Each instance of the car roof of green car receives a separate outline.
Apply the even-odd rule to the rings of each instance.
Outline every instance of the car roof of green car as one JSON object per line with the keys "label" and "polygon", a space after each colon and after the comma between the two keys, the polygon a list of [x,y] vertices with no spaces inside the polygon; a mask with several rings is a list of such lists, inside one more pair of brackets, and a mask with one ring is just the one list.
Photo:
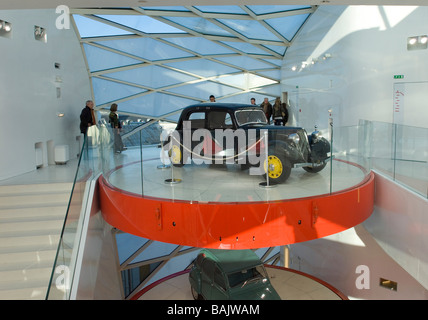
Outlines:
{"label": "car roof of green car", "polygon": [[215,261],[225,273],[231,273],[243,270],[252,268],[263,264],[259,258],[256,253],[249,249],[247,250],[234,250],[212,249],[204,249],[200,251],[200,254],[205,254],[205,257],[209,258]]}

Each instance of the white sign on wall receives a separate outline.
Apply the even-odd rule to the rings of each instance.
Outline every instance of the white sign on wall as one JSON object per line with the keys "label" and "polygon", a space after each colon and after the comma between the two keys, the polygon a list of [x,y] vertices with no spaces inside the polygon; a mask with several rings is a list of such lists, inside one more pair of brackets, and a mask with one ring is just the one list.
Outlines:
{"label": "white sign on wall", "polygon": [[405,84],[403,83],[395,83],[394,86],[393,108],[393,123],[398,124],[403,124],[404,120],[404,106],[405,88]]}

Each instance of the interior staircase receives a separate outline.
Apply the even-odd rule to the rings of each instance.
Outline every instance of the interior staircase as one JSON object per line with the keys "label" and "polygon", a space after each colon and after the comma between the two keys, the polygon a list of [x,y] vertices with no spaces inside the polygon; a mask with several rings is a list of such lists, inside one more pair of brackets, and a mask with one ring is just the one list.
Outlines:
{"label": "interior staircase", "polygon": [[72,187],[72,183],[42,183],[38,184],[0,186],[0,300],[25,300],[29,299],[36,300],[45,299],[58,245],[59,239],[68,205]]}

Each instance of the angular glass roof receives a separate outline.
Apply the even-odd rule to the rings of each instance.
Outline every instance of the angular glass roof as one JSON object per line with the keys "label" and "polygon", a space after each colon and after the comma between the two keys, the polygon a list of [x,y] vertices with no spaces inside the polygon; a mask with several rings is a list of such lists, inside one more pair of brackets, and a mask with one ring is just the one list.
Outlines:
{"label": "angular glass roof", "polygon": [[120,112],[158,119],[177,120],[180,110],[190,104],[208,100],[209,95],[214,94],[218,102],[232,102],[249,103],[252,96],[259,105],[265,96],[271,100],[280,95],[281,64],[288,47],[290,47],[297,33],[317,7],[296,5],[230,5],[226,6],[181,6],[118,8],[72,9],[73,16],[87,62],[92,83],[94,99],[97,109],[108,109],[113,102],[118,103]]}

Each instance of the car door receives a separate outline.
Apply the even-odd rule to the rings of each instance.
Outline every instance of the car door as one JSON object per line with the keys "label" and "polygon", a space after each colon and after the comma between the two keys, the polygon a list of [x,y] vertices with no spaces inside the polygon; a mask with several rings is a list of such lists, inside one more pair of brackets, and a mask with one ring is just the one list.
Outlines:
{"label": "car door", "polygon": [[185,128],[183,128],[183,136],[187,133],[187,139],[183,139],[185,142],[191,142],[186,144],[188,152],[191,152],[191,156],[194,163],[200,164],[210,159],[211,155],[210,152],[207,152],[208,149],[206,144],[210,141],[210,133],[207,129],[207,119],[206,121],[207,112],[204,110],[196,110],[189,114]]}
{"label": "car door", "polygon": [[209,148],[213,159],[223,159],[224,162],[230,163],[234,163],[234,157],[236,153],[235,147],[236,145],[235,140],[236,138],[234,134],[235,131],[231,116],[229,112],[225,110],[211,110],[207,115],[207,127],[210,132],[211,138],[212,139],[205,144],[210,147]]}
{"label": "car door", "polygon": [[211,296],[213,300],[226,300],[228,299],[227,282],[225,274],[219,269],[217,265],[216,266],[214,272],[214,282],[212,288],[212,292]]}
{"label": "car door", "polygon": [[212,297],[212,289],[214,282],[214,277],[215,263],[210,259],[205,259],[202,264],[201,281],[201,293],[204,298],[208,300],[213,298]]}

